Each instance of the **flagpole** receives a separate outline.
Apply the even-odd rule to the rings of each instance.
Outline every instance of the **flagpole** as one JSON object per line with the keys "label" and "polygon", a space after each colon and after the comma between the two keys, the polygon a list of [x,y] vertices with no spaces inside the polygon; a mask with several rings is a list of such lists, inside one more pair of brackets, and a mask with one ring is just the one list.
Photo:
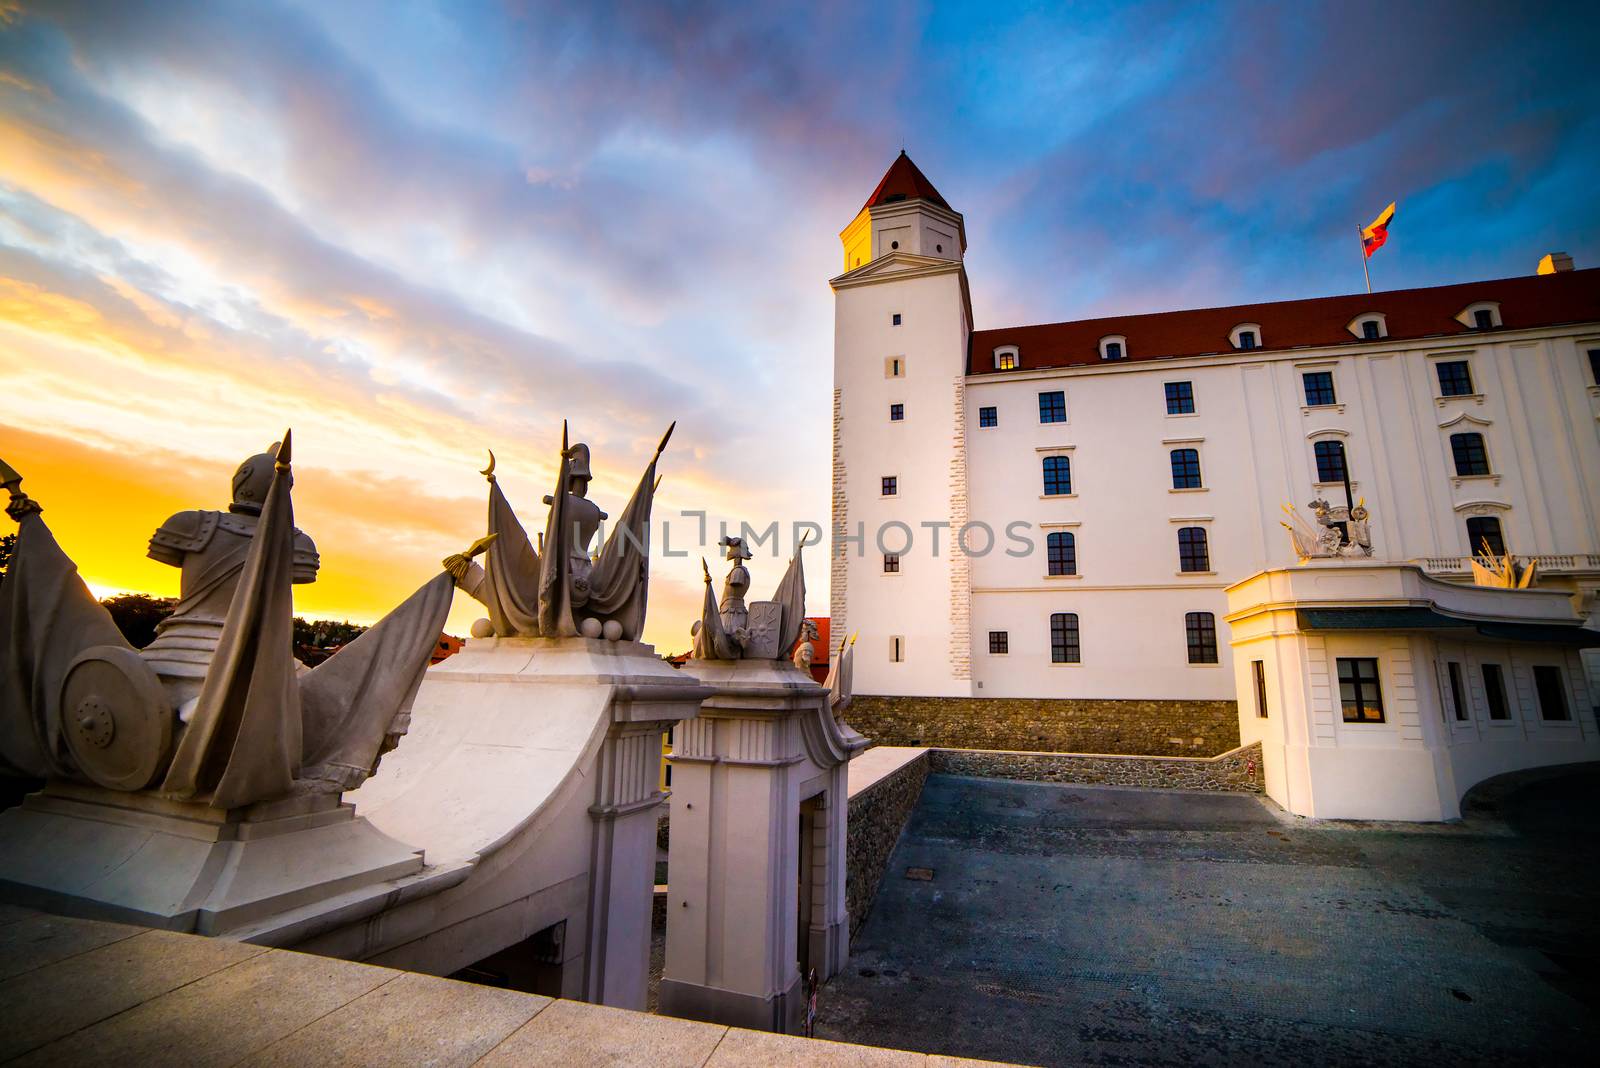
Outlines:
{"label": "flagpole", "polygon": [[1366,282],[1366,290],[1369,295],[1372,292],[1371,287],[1370,276],[1367,263],[1368,257],[1366,252],[1364,230],[1358,223],[1358,241],[1361,247],[1364,278]]}

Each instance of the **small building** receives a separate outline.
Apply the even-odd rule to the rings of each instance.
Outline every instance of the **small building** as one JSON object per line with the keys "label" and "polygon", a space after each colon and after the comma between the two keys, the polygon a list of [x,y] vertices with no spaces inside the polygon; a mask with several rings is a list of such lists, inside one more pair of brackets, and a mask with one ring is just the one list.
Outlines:
{"label": "small building", "polygon": [[1534,767],[1600,760],[1600,727],[1579,651],[1600,645],[1600,633],[1581,626],[1569,591],[1466,586],[1433,579],[1413,565],[1337,561],[1261,571],[1226,589],[1242,743],[1261,742],[1266,793],[1288,811],[1307,817],[1425,821],[1458,818],[1461,798],[1473,785],[1500,774]]}

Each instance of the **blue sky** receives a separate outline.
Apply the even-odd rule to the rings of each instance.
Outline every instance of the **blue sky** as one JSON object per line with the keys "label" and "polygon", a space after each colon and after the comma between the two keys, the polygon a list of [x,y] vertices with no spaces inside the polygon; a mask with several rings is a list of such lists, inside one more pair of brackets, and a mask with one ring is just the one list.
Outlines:
{"label": "blue sky", "polygon": [[[531,515],[548,479],[561,418],[594,447],[599,497],[618,508],[666,423],[681,422],[664,467],[663,507],[755,521],[827,518],[832,305],[826,279],[840,269],[838,236],[902,145],[965,218],[978,327],[1348,292],[1362,286],[1355,227],[1399,200],[1391,241],[1372,262],[1377,289],[1529,273],[1545,251],[1568,250],[1582,267],[1600,265],[1600,65],[1593,62],[1598,17],[1579,4],[804,5],[431,3],[0,3],[0,370],[12,385],[0,400],[0,456],[54,484],[34,486],[67,528],[104,498],[109,470],[132,495],[162,472],[153,500],[218,497],[233,463],[295,424],[302,522],[333,556],[306,610],[371,618],[482,526],[482,448],[495,447],[506,492]],[[57,531],[99,588],[163,587],[175,578],[152,565],[116,565],[143,552],[98,529]],[[672,646],[698,602],[698,561],[663,562],[650,634]],[[813,608],[825,604],[825,567],[812,562]]]}

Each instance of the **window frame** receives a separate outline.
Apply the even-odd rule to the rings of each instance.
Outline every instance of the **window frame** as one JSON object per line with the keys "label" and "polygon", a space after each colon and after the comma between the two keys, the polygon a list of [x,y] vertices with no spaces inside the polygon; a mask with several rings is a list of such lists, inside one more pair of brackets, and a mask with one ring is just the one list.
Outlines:
{"label": "window frame", "polygon": [[1192,611],[1185,614],[1185,626],[1187,663],[1192,666],[1214,665],[1219,663],[1219,647],[1214,613],[1205,611]]}
{"label": "window frame", "polygon": [[[1302,393],[1305,407],[1314,408],[1335,406],[1339,403],[1334,372],[1330,369],[1301,370],[1302,384]],[[1327,400],[1313,399],[1313,388],[1311,379],[1326,379]],[[1319,381],[1317,393],[1320,397],[1322,383]]]}
{"label": "window frame", "polygon": [[1590,366],[1592,386],[1600,387],[1600,348],[1590,348],[1586,350]]}
{"label": "window frame", "polygon": [[[1476,396],[1474,379],[1470,360],[1464,359],[1440,359],[1434,361],[1435,376],[1439,391],[1437,395],[1440,399]],[[1450,372],[1447,380],[1447,368]],[[1465,388],[1458,388],[1464,384]]]}
{"label": "window frame", "polygon": [[1196,405],[1192,380],[1177,380],[1163,383],[1166,414],[1170,416],[1196,414]]}
{"label": "window frame", "polygon": [[883,553],[882,574],[900,574],[900,554],[896,553]]}
{"label": "window frame", "polygon": [[[1480,546],[1486,539],[1489,543],[1489,554],[1495,556],[1504,556],[1506,552],[1504,529],[1499,516],[1469,516],[1464,523],[1468,542],[1469,556],[1476,558],[1485,555],[1480,550]],[[1483,531],[1492,523],[1493,537],[1489,538]]]}
{"label": "window frame", "polygon": [[1063,423],[1067,422],[1065,390],[1059,390],[1038,391],[1039,413],[1039,421],[1041,425]]}
{"label": "window frame", "polygon": [[988,634],[988,651],[990,655],[1009,655],[1009,632],[1004,630],[990,630]]}
{"label": "window frame", "polygon": [[[1179,572],[1183,574],[1208,574],[1213,573],[1209,556],[1209,537],[1205,526],[1192,525],[1179,527],[1177,532],[1179,559]],[[1190,566],[1196,563],[1200,566]]]}
{"label": "window frame", "polygon": [[[1535,664],[1530,666],[1541,723],[1573,722],[1570,696],[1564,667],[1552,664]],[[1547,696],[1555,696],[1560,715],[1548,715]],[[1547,695],[1546,682],[1554,686],[1553,690]]]}
{"label": "window frame", "polygon": [[[1071,531],[1047,531],[1046,536],[1047,562],[1047,577],[1061,577],[1074,576],[1078,573],[1076,552],[1075,533]],[[1057,570],[1058,564],[1063,570]]]}
{"label": "window frame", "polygon": [[[1106,335],[1099,339],[1097,347],[1102,361],[1114,362],[1129,359],[1129,348],[1126,336],[1122,335]],[[1116,354],[1112,356],[1111,352],[1113,345],[1116,350]]]}
{"label": "window frame", "polygon": [[881,484],[881,496],[886,497],[893,497],[898,496],[898,475],[893,476],[880,476]]}
{"label": "window frame", "polygon": [[1259,719],[1269,718],[1268,700],[1264,659],[1251,660],[1252,681],[1256,704],[1256,714]]}
{"label": "window frame", "polygon": [[[1043,495],[1047,497],[1064,497],[1072,495],[1072,475],[1070,454],[1046,454],[1041,459],[1041,467],[1043,482]],[[1051,489],[1053,483],[1059,488]]]}
{"label": "window frame", "polygon": [[905,637],[901,635],[890,635],[890,663],[905,663]]}
{"label": "window frame", "polygon": [[[1480,676],[1486,697],[1488,719],[1492,722],[1508,722],[1512,719],[1505,682],[1504,666],[1496,662],[1480,662]],[[1494,674],[1492,686],[1490,672],[1492,668]]]}
{"label": "window frame", "polygon": [[997,406],[979,406],[979,429],[993,428],[998,426],[998,410]]}
{"label": "window frame", "polygon": [[1074,612],[1055,612],[1050,615],[1051,662],[1059,664],[1082,664],[1081,633],[1078,614]]}
{"label": "window frame", "polygon": [[1461,431],[1449,434],[1449,441],[1453,465],[1455,469],[1455,477],[1460,478],[1492,476],[1493,472],[1490,464],[1484,435],[1477,431]]}
{"label": "window frame", "polygon": [[[1386,724],[1386,710],[1383,702],[1380,657],[1336,657],[1336,680],[1339,687],[1340,708],[1343,723],[1351,725]],[[1374,702],[1369,706],[1362,691],[1364,684],[1371,684]],[[1345,688],[1348,684],[1351,688],[1355,713],[1353,717],[1350,707],[1352,702],[1345,699]],[[1372,677],[1366,677],[1361,671],[1362,665],[1371,665]],[[1348,663],[1351,667],[1350,678],[1346,678],[1345,667]],[[1375,719],[1366,713],[1376,712]]]}
{"label": "window frame", "polygon": [[902,314],[903,313],[897,312],[892,313],[891,325],[895,327],[903,325]]}
{"label": "window frame", "polygon": [[[1180,446],[1169,450],[1169,460],[1171,471],[1172,489],[1204,489],[1199,449],[1192,446]],[[1183,470],[1180,476],[1180,462]]]}
{"label": "window frame", "polygon": [[[1348,452],[1343,440],[1338,438],[1320,438],[1313,441],[1313,459],[1315,471],[1315,481],[1319,484],[1342,484],[1349,478],[1349,463]],[[1339,466],[1336,476],[1330,478],[1324,464],[1324,454],[1331,455],[1336,452]]]}
{"label": "window frame", "polygon": [[904,422],[904,402],[892,402],[889,406],[889,422]]}
{"label": "window frame", "polygon": [[1458,661],[1450,660],[1445,663],[1447,680],[1452,700],[1454,722],[1461,723],[1471,722],[1470,710],[1464,681],[1462,664]]}

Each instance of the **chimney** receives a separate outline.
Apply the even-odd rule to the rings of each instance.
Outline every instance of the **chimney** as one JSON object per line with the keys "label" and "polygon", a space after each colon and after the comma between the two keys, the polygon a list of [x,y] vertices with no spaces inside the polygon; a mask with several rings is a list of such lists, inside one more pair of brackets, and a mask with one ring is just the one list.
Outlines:
{"label": "chimney", "polygon": [[1544,275],[1572,271],[1574,267],[1572,256],[1564,252],[1554,252],[1545,255],[1540,261],[1537,268],[1537,274]]}

